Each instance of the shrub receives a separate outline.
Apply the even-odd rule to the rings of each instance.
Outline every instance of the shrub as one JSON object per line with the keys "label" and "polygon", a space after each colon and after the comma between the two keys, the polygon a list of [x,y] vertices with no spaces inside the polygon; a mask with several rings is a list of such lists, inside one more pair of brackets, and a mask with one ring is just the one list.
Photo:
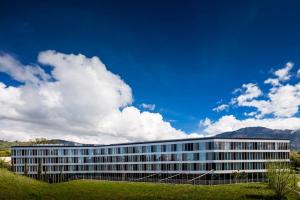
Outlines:
{"label": "shrub", "polygon": [[11,166],[9,162],[7,162],[2,159],[0,159],[0,168],[5,168],[9,170],[11,170]]}
{"label": "shrub", "polygon": [[11,155],[11,153],[9,149],[1,149],[0,152],[0,157],[6,157]]}
{"label": "shrub", "polygon": [[300,153],[296,151],[292,151],[290,154],[291,165],[293,166],[295,170],[300,167]]}
{"label": "shrub", "polygon": [[276,195],[276,199],[280,200],[286,198],[286,196],[290,191],[292,189],[295,187],[295,181],[294,183],[295,177],[294,170],[292,170],[289,164],[283,163],[276,163],[272,162],[274,163],[269,163],[267,167],[267,176],[270,188],[274,190]]}

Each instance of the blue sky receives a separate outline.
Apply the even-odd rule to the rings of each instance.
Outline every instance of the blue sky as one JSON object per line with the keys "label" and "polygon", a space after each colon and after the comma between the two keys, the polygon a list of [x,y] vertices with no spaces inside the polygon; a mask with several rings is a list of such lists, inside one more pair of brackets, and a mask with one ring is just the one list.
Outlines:
{"label": "blue sky", "polygon": [[[261,83],[272,74],[272,70],[280,68],[290,61],[294,62],[296,67],[299,62],[300,42],[299,38],[300,28],[299,1],[167,1],[128,1],[42,1],[21,1],[17,3],[13,1],[0,1],[0,51],[12,55],[23,63],[27,64],[36,62],[38,53],[45,50],[51,49],[68,54],[73,53],[81,53],[88,57],[98,56],[108,69],[122,78],[132,88],[134,101],[133,105],[139,108],[141,103],[156,104],[155,111],[159,113],[176,128],[188,132],[198,131],[198,122],[207,117],[213,120],[217,120],[225,114],[232,114],[241,119],[246,118],[243,114],[246,110],[232,108],[228,111],[214,113],[212,109],[217,106],[220,101],[228,103],[232,97],[232,91],[246,83]],[[6,74],[0,72],[0,80],[7,85],[19,85]],[[46,71],[50,68],[44,67]],[[262,89],[267,86],[262,85]]]}

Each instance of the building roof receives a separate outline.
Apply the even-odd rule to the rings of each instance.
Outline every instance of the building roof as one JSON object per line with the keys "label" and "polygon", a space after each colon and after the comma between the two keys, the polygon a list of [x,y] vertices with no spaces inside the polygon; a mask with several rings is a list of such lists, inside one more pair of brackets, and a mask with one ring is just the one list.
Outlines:
{"label": "building roof", "polygon": [[270,138],[235,138],[217,137],[204,137],[200,138],[188,138],[180,139],[160,140],[151,141],[137,142],[122,143],[108,144],[84,144],[74,145],[54,144],[43,144],[33,145],[23,146],[25,145],[19,146],[11,146],[11,148],[26,147],[71,147],[97,147],[114,146],[133,145],[145,144],[160,143],[178,142],[182,141],[186,141],[205,140],[223,139],[234,140],[285,140],[289,141],[289,139],[285,138],[274,138],[276,139]]}

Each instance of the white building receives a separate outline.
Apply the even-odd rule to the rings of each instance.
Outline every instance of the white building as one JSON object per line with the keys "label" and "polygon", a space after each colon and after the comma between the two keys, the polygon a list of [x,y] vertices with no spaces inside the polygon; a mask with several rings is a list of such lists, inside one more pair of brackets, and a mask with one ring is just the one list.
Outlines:
{"label": "white building", "polygon": [[52,182],[74,179],[85,178],[134,181],[148,181],[180,183],[209,184],[226,183],[232,182],[234,178],[233,173],[243,174],[243,179],[249,181],[261,181],[264,177],[266,170],[266,166],[268,162],[278,162],[289,163],[289,140],[279,139],[250,139],[200,138],[188,139],[156,141],[103,145],[90,145],[72,146],[50,145],[22,146],[16,146],[12,147],[12,163],[14,171],[20,174],[26,174],[31,177],[43,179]]}

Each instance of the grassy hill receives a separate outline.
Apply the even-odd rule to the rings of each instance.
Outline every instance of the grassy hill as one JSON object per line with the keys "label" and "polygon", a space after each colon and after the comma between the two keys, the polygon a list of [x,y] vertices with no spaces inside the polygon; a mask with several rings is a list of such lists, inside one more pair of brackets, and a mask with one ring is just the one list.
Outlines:
{"label": "grassy hill", "polygon": [[[134,199],[148,199],[159,200],[167,199],[180,200],[184,199],[189,200],[198,199],[215,200],[254,199],[273,199],[274,194],[272,190],[268,189],[266,184],[260,183],[238,184],[229,185],[207,186],[180,185],[162,184],[138,183],[101,181],[93,180],[80,180],[57,184],[49,184],[14,174],[4,169],[0,169],[0,200],[13,199],[46,199],[50,200],[59,199],[74,199],[78,200],[85,199],[101,199],[105,200]],[[288,199],[297,199],[292,196]]]}

